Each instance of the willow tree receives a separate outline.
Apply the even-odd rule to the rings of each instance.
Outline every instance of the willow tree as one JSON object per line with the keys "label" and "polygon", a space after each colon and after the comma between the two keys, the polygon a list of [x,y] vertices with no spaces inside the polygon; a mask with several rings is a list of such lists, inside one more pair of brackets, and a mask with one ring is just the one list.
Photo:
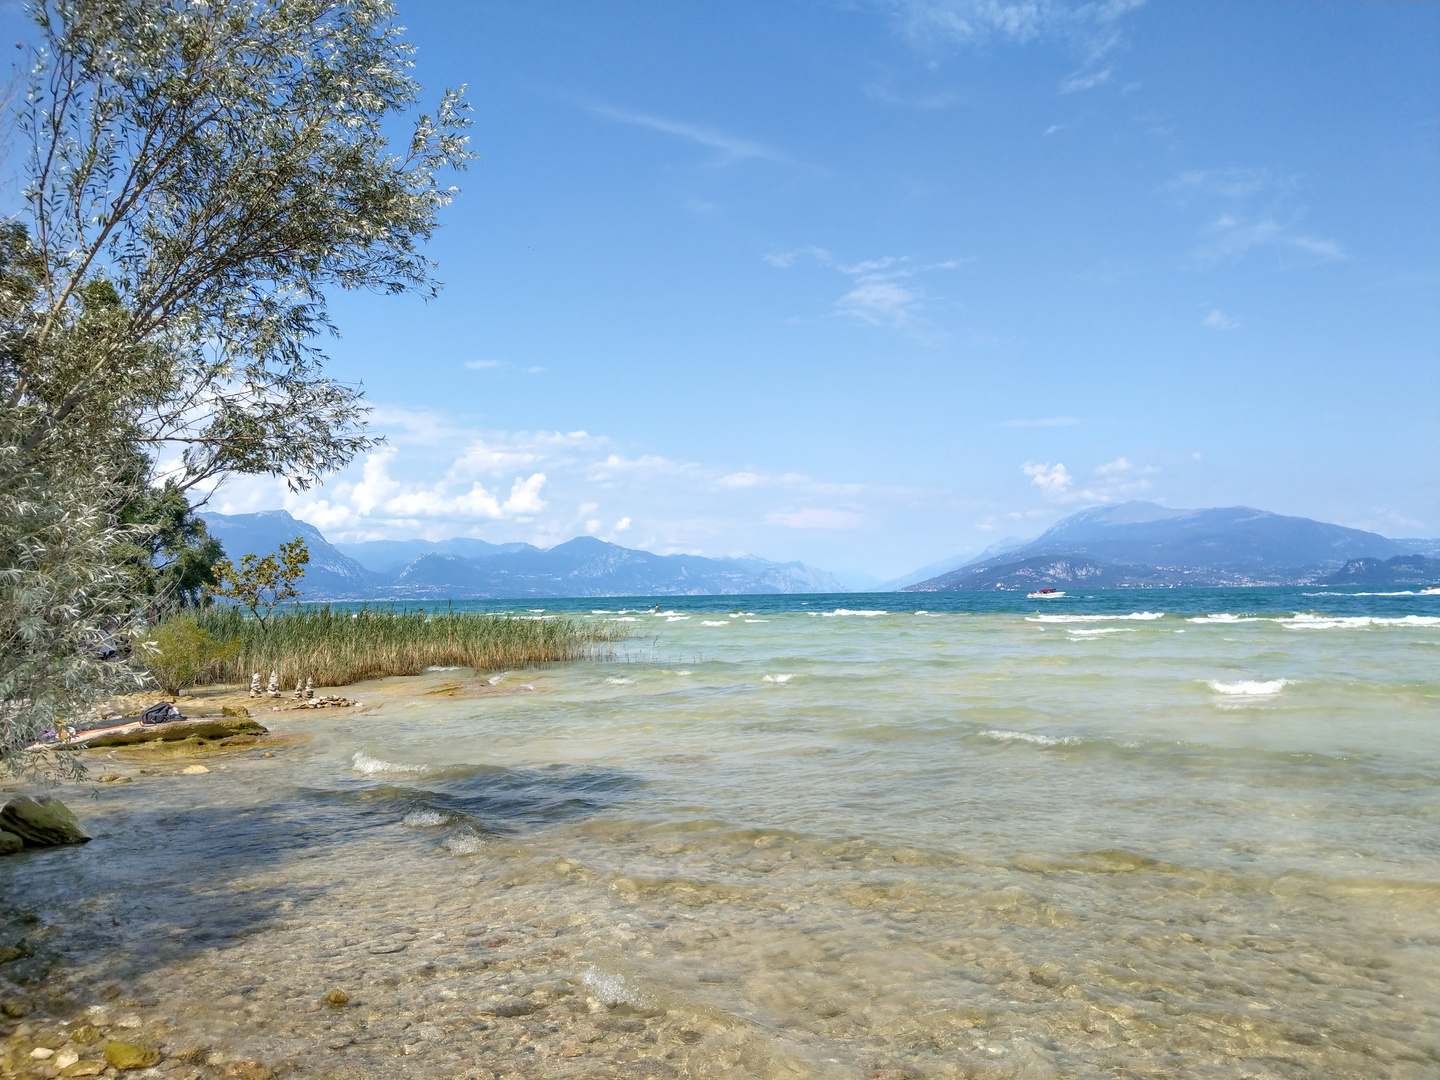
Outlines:
{"label": "willow tree", "polygon": [[[432,294],[438,285],[422,248],[455,191],[440,178],[469,161],[463,91],[445,91],[433,112],[416,115],[421,90],[412,73],[413,53],[387,0],[36,0],[31,9],[41,34],[29,91],[10,119],[27,152],[22,198],[0,235],[0,757],[13,768],[37,730],[109,688],[123,667],[106,661],[106,643],[132,612],[120,550],[136,540],[120,509],[135,498],[133,459],[138,450],[152,465],[142,482],[163,478],[179,494],[237,473],[271,475],[303,490],[371,445],[360,389],[327,376],[323,341],[334,332],[325,297],[334,288]],[[407,128],[408,140],[396,146],[389,136]]]}

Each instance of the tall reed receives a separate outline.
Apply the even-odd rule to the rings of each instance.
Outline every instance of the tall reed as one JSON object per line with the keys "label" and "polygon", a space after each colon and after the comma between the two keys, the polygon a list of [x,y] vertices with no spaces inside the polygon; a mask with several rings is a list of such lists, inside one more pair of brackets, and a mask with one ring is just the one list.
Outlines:
{"label": "tall reed", "polygon": [[277,612],[264,628],[233,605],[202,610],[196,620],[219,641],[240,643],[232,659],[217,662],[205,682],[247,682],[255,671],[267,679],[272,670],[278,672],[282,686],[293,686],[298,679],[312,678],[318,686],[338,686],[373,677],[420,674],[429,666],[501,670],[608,655],[610,643],[625,635],[621,630],[585,627],[569,619],[509,617],[472,613],[397,612],[383,609],[345,610],[324,605]]}

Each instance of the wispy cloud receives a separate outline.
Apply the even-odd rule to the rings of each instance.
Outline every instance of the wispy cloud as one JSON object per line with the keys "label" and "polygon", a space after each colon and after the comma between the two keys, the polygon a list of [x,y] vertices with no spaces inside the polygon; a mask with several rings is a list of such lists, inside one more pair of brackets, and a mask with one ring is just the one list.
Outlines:
{"label": "wispy cloud", "polygon": [[767,514],[765,519],[767,523],[793,529],[853,530],[862,527],[864,523],[863,516],[852,511],[817,508],[806,508],[794,511],[775,511]]}
{"label": "wispy cloud", "polygon": [[1198,241],[1189,254],[1191,263],[1199,268],[1209,268],[1242,260],[1255,249],[1268,248],[1289,257],[1292,262],[1310,265],[1338,261],[1349,258],[1341,242],[1302,230],[1304,208],[1293,203],[1300,182],[1294,177],[1278,175],[1269,170],[1256,167],[1185,171],[1159,189],[1183,208],[1197,207],[1207,210],[1210,219],[1200,229]]}
{"label": "wispy cloud", "polygon": [[762,259],[778,269],[789,269],[803,256],[852,279],[852,286],[833,303],[836,313],[855,322],[904,329],[917,329],[920,324],[920,313],[927,299],[926,291],[914,280],[917,276],[935,271],[956,269],[961,263],[960,259],[920,264],[910,256],[886,256],[850,264],[840,263],[824,248],[810,247],[786,252],[763,254]]}
{"label": "wispy cloud", "polygon": [[1059,83],[1060,94],[1078,93],[1113,82],[1113,67],[1100,68],[1101,61],[1125,41],[1119,24],[1123,16],[1144,4],[1145,0],[879,0],[880,6],[892,12],[902,32],[916,47],[929,51],[957,46],[978,46],[997,41],[1019,46],[1042,41],[1059,42],[1080,58],[1082,67]]}
{"label": "wispy cloud", "polygon": [[786,154],[764,145],[708,126],[680,121],[645,113],[592,103],[589,108],[594,114],[616,122],[667,134],[720,152],[720,164],[727,164],[750,159],[759,159],[788,164],[795,164]]}
{"label": "wispy cloud", "polygon": [[1060,94],[1069,94],[1082,92],[1111,82],[1113,77],[1113,68],[1107,67],[1102,70],[1096,71],[1078,71],[1060,82],[1059,87]]}
{"label": "wispy cloud", "polygon": [[1226,314],[1218,309],[1211,309],[1202,320],[1202,325],[1212,330],[1225,331],[1236,329],[1240,327],[1242,321],[1239,317]]}

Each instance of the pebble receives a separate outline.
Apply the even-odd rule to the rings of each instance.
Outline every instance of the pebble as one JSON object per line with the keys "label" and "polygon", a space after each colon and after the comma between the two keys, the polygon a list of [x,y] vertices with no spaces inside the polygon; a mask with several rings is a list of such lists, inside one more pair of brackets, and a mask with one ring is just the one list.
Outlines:
{"label": "pebble", "polygon": [[374,945],[369,948],[369,952],[374,955],[379,955],[397,953],[407,949],[407,944],[403,942],[394,942],[390,943]]}
{"label": "pebble", "polygon": [[350,1001],[349,996],[342,990],[337,988],[331,990],[326,997],[326,1002],[333,1006],[344,1006]]}
{"label": "pebble", "polygon": [[37,1047],[31,1051],[30,1055],[31,1059],[44,1060],[48,1059],[54,1055],[55,1050],[43,1047]]}

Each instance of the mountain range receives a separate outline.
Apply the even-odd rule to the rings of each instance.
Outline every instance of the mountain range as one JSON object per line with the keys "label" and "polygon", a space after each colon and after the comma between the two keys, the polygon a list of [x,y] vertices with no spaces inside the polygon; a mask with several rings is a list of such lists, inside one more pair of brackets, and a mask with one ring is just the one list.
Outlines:
{"label": "mountain range", "polygon": [[[1242,507],[1183,510],[1140,501],[1079,511],[1028,542],[1009,537],[976,556],[940,561],[881,587],[882,591],[989,591],[1084,586],[1094,588],[1315,584],[1356,585],[1425,585],[1440,582],[1440,540],[1392,539],[1370,532]],[[234,560],[248,552],[266,553],[299,536],[305,539],[312,557],[302,584],[305,600],[531,599],[571,597],[850,592],[837,577],[799,562],[777,563],[753,557],[727,558],[655,554],[581,536],[546,550],[526,543],[496,544],[469,537],[441,541],[395,540],[331,544],[315,526],[279,510],[248,514],[203,514],[210,531]]]}
{"label": "mountain range", "polygon": [[798,562],[778,563],[753,557],[713,558],[685,555],[659,555],[581,536],[546,550],[524,543],[493,544],[477,539],[379,541],[336,545],[328,542],[318,528],[281,510],[247,514],[202,514],[210,532],[236,562],[245,552],[267,553],[298,537],[305,539],[311,558],[301,585],[304,600],[512,599],[569,597],[823,593],[847,591],[833,575]]}
{"label": "mountain range", "polygon": [[1083,585],[1091,588],[1419,583],[1440,579],[1440,559],[1426,557],[1435,552],[1435,540],[1394,540],[1371,532],[1243,507],[1185,510],[1141,501],[1084,510],[1060,521],[1034,540],[981,556],[964,565],[903,587],[903,591],[957,591],[1027,589]]}

